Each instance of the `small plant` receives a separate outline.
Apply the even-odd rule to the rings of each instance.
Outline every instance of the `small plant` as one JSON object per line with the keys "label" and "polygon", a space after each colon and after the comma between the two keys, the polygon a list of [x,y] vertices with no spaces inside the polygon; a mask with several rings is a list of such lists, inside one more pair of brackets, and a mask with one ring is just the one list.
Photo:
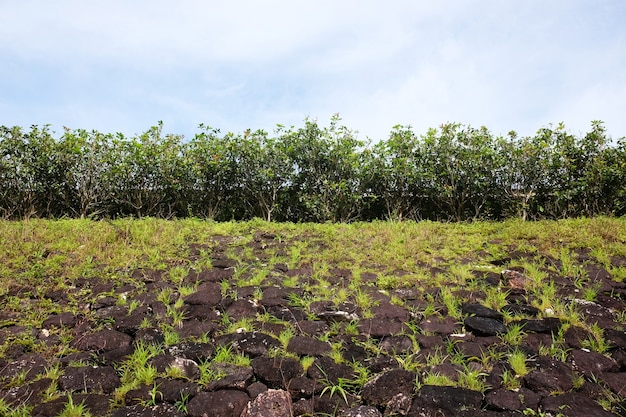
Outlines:
{"label": "small plant", "polygon": [[422,385],[449,386],[456,386],[456,382],[449,377],[441,374],[437,372],[426,372],[422,377]]}
{"label": "small plant", "polygon": [[519,349],[515,349],[514,351],[510,353],[509,358],[509,363],[511,367],[517,376],[522,377],[528,374],[528,368],[526,364],[527,357],[525,353]]}
{"label": "small plant", "polygon": [[506,333],[500,335],[502,342],[510,346],[519,346],[523,342],[525,335],[523,331],[523,324],[514,323],[508,325]]}
{"label": "small plant", "polygon": [[58,417],[91,417],[91,413],[88,410],[83,402],[80,404],[74,404],[71,394],[67,396],[68,400],[63,410]]}

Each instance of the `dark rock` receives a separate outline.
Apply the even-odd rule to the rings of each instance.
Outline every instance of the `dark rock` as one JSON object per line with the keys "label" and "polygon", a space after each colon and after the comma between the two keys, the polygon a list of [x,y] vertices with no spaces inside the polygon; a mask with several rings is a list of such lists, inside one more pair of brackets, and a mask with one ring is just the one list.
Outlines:
{"label": "dark rock", "polygon": [[240,333],[236,333],[226,334],[215,339],[215,345],[230,345],[237,351],[248,355],[252,357],[267,355],[269,350],[281,347],[281,344],[279,340],[269,335],[258,332],[244,332]]}
{"label": "dark rock", "polygon": [[580,349],[583,347],[582,342],[586,340],[593,335],[582,327],[576,326],[570,326],[564,333],[564,339],[567,344],[570,348],[576,349]]}
{"label": "dark rock", "polygon": [[65,312],[58,314],[54,314],[48,317],[42,324],[42,329],[49,329],[55,327],[68,327],[72,328],[76,325],[78,321],[78,317],[74,314],[70,312]]}
{"label": "dark rock", "polygon": [[382,303],[372,308],[372,312],[374,317],[378,319],[383,319],[391,321],[403,322],[407,322],[410,317],[408,310],[406,308],[389,303]]}
{"label": "dark rock", "polygon": [[599,379],[611,389],[615,393],[621,396],[626,397],[626,372],[622,372],[618,373],[602,373]]}
{"label": "dark rock", "polygon": [[206,387],[206,391],[213,391],[227,389],[232,389],[245,390],[250,384],[253,378],[253,371],[252,367],[246,366],[238,366],[230,364],[212,364],[212,370],[225,375],[225,376],[215,381],[210,382]]}
{"label": "dark rock", "polygon": [[163,403],[152,406],[145,406],[138,404],[136,405],[118,408],[111,413],[111,417],[184,417],[185,415],[183,412],[178,410],[176,406],[172,404]]}
{"label": "dark rock", "polygon": [[194,382],[182,380],[175,380],[162,378],[158,378],[155,382],[162,401],[172,403],[178,402],[185,398],[190,399],[200,391],[200,386]]}
{"label": "dark rock", "polygon": [[196,417],[210,416],[213,417],[240,417],[247,404],[250,399],[246,393],[238,390],[221,390],[212,392],[201,392],[192,398],[187,405],[187,411],[188,415]]}
{"label": "dark rock", "polygon": [[384,411],[384,417],[395,416],[403,416],[407,414],[412,404],[412,396],[402,393],[398,393],[392,397],[390,401],[386,405]]}
{"label": "dark rock", "polygon": [[297,328],[304,334],[310,336],[318,336],[324,334],[329,328],[326,322],[319,320],[305,320],[297,323]]}
{"label": "dark rock", "polygon": [[290,339],[286,350],[297,355],[317,356],[321,356],[330,352],[331,350],[331,345],[327,342],[323,342],[310,336],[295,336]]}
{"label": "dark rock", "polygon": [[294,416],[313,416],[315,412],[314,409],[314,399],[305,399],[303,398],[293,402],[292,406],[293,410]]}
{"label": "dark rock", "polygon": [[537,308],[527,304],[521,304],[515,303],[513,304],[509,304],[505,305],[502,309],[504,311],[514,315],[525,315],[535,317],[540,313],[540,310]]}
{"label": "dark rock", "polygon": [[298,322],[306,319],[306,314],[301,310],[293,307],[289,307],[282,305],[272,305],[267,307],[267,312],[276,318],[281,320],[287,321],[294,324]]}
{"label": "dark rock", "polygon": [[522,327],[522,331],[529,333],[538,333],[557,334],[559,330],[562,325],[561,320],[557,318],[545,318],[540,320],[531,320],[523,319],[512,323],[514,324],[519,323]]}
{"label": "dark rock", "polygon": [[597,403],[591,399],[581,394],[574,392],[568,392],[563,394],[552,396],[547,396],[541,400],[541,411],[564,415],[570,417],[609,417],[615,414],[606,411]]}
{"label": "dark rock", "polygon": [[281,390],[268,390],[261,393],[253,400],[249,402],[240,417],[292,417],[293,415],[291,395],[287,391]]}
{"label": "dark rock", "polygon": [[[76,405],[83,403],[85,411],[89,412],[91,416],[95,417],[104,416],[108,416],[110,407],[111,397],[107,395],[97,394],[72,394],[72,402]],[[58,416],[64,411],[69,398],[64,396],[45,403],[37,404],[31,411],[31,416],[54,417]]]}
{"label": "dark rock", "polygon": [[132,337],[127,334],[118,331],[105,329],[98,332],[77,337],[71,343],[72,347],[84,351],[105,351],[103,352],[129,347],[132,342]]}
{"label": "dark rock", "polygon": [[189,295],[184,298],[185,303],[191,305],[200,305],[212,307],[218,305],[222,299],[221,290],[220,285],[214,282],[205,282],[197,287],[196,292]]}
{"label": "dark rock", "polygon": [[215,351],[214,345],[210,343],[183,342],[179,344],[171,346],[167,349],[167,353],[175,357],[181,357],[198,362],[204,361],[212,357]]}
{"label": "dark rock", "polygon": [[251,399],[252,399],[256,398],[259,394],[268,390],[268,387],[264,384],[260,382],[254,382],[248,386],[246,390],[246,391]]}
{"label": "dark rock", "polygon": [[404,354],[413,351],[413,343],[410,337],[402,335],[400,336],[390,336],[383,338],[379,345],[380,351],[393,354]]}
{"label": "dark rock", "polygon": [[327,356],[323,356],[315,359],[314,363],[308,368],[307,373],[308,377],[317,380],[324,381],[325,383],[338,384],[340,379],[349,380],[355,377],[353,369],[346,365],[337,363],[331,358]]}
{"label": "dark rock", "polygon": [[43,378],[36,381],[20,386],[11,388],[6,393],[0,393],[0,397],[9,405],[17,405],[21,404],[30,405],[36,405],[42,402],[44,398],[45,391],[49,388],[53,381],[49,378]]}
{"label": "dark rock", "polygon": [[610,345],[613,348],[626,349],[626,331],[619,330],[608,328],[604,330],[603,335],[605,339]]}
{"label": "dark rock", "polygon": [[538,405],[541,397],[530,390],[522,387],[517,392],[504,389],[499,389],[489,392],[485,397],[485,402],[490,409],[501,411],[511,411],[528,409],[537,410]]}
{"label": "dark rock", "polygon": [[90,392],[99,391],[105,393],[111,393],[122,384],[116,370],[112,367],[108,366],[96,367],[86,366],[84,367],[72,367],[66,368],[64,374],[59,377],[59,384],[60,388],[66,391],[86,391]]}
{"label": "dark rock", "polygon": [[338,393],[340,392],[332,392],[328,390],[319,396],[315,395],[312,399],[314,412],[322,415],[333,415],[340,414],[346,409],[357,406],[360,402],[358,398],[348,392]]}
{"label": "dark rock", "polygon": [[134,343],[142,343],[156,345],[163,345],[165,342],[165,338],[161,330],[154,328],[146,328],[137,330],[134,336]]}
{"label": "dark rock", "polygon": [[148,306],[144,306],[135,310],[129,315],[124,316],[116,319],[115,324],[115,330],[131,335],[134,335],[141,327],[145,318],[150,318],[148,311]]}
{"label": "dark rock", "polygon": [[437,334],[442,335],[447,335],[457,333],[460,329],[459,325],[454,318],[447,316],[442,318],[442,317],[431,316],[424,319],[420,324],[421,329],[425,332]]}
{"label": "dark rock", "polygon": [[392,398],[398,394],[403,394],[408,397],[412,396],[416,379],[416,373],[400,369],[394,369],[378,375],[364,384],[362,392],[362,397],[365,404],[380,407],[384,407]]}
{"label": "dark rock", "polygon": [[436,415],[434,414],[426,414],[427,412],[431,413],[436,410],[442,410],[453,413],[458,413],[464,410],[477,410],[481,408],[483,397],[482,393],[462,388],[445,386],[435,386],[425,385],[419,389],[408,414],[408,416]]}
{"label": "dark rock", "polygon": [[220,269],[224,269],[233,268],[237,266],[237,261],[229,259],[219,258],[221,259],[213,259],[210,265],[214,268]]}
{"label": "dark rock", "polygon": [[494,310],[480,304],[470,303],[463,304],[461,309],[463,314],[473,316],[489,318],[500,321],[504,320],[502,314]]}
{"label": "dark rock", "polygon": [[320,390],[324,387],[314,379],[302,376],[304,377],[297,377],[291,380],[289,384],[289,391],[292,396],[295,400],[302,398],[310,398],[317,392],[322,391]]}
{"label": "dark rock", "polygon": [[238,299],[231,304],[226,310],[226,314],[231,318],[235,320],[239,320],[243,318],[255,317],[257,313],[260,309],[260,306],[251,300],[243,299]]}
{"label": "dark rock", "polygon": [[494,336],[500,334],[506,333],[507,330],[503,323],[497,320],[489,318],[473,316],[474,317],[467,317],[464,321],[465,326],[471,330],[475,334],[479,336]]}
{"label": "dark rock", "polygon": [[370,406],[366,406],[362,405],[354,408],[347,409],[341,412],[340,417],[383,417],[383,415],[376,407]]}
{"label": "dark rock", "polygon": [[47,360],[39,353],[28,353],[20,356],[14,361],[10,362],[0,370],[3,378],[10,378],[22,373],[25,372],[25,377],[28,381],[37,375],[45,372],[46,368],[49,364]]}
{"label": "dark rock", "polygon": [[259,356],[252,360],[252,366],[255,375],[269,387],[276,389],[283,389],[288,387],[291,380],[296,377],[303,375],[304,371],[300,362],[292,358],[271,358],[263,356]]}
{"label": "dark rock", "polygon": [[572,375],[572,368],[564,362],[560,362],[545,356],[539,356],[535,362],[536,369],[528,373],[523,379],[525,386],[536,393],[550,393],[555,391],[564,392],[568,391],[573,388]]}
{"label": "dark rock", "polygon": [[590,377],[593,375],[597,376],[601,373],[606,372],[619,372],[619,365],[613,359],[596,352],[581,350],[574,350],[570,352],[569,360],[572,364],[573,368],[577,370],[584,375]]}
{"label": "dark rock", "polygon": [[405,328],[402,323],[395,321],[390,321],[387,319],[381,319],[376,318],[372,319],[361,319],[358,324],[359,331],[368,335],[371,337],[378,338],[402,333]]}
{"label": "dark rock", "polygon": [[193,320],[187,320],[183,322],[181,327],[176,329],[181,339],[187,339],[192,337],[199,338],[205,336],[210,336],[214,333],[218,326],[215,323],[203,321]]}

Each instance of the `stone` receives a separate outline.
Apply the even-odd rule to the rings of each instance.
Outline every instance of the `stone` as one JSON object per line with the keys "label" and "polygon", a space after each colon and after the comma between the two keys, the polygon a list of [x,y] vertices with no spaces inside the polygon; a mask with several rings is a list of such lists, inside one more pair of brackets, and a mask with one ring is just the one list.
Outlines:
{"label": "stone", "polygon": [[531,409],[536,410],[541,397],[530,390],[522,387],[517,392],[504,389],[499,389],[489,392],[485,397],[485,401],[488,407],[500,411],[511,411],[527,409]]}
{"label": "stone", "polygon": [[270,389],[257,395],[255,399],[249,402],[240,417],[293,417],[292,401],[289,392],[282,390],[274,390]]}
{"label": "stone", "polygon": [[502,314],[494,310],[480,304],[472,303],[466,303],[461,306],[462,313],[466,315],[473,316],[489,318],[500,321],[504,320]]}
{"label": "stone", "polygon": [[62,312],[64,313],[54,314],[49,316],[42,324],[42,329],[48,329],[56,327],[68,327],[72,328],[76,325],[78,321],[78,317],[74,314],[70,312]]}
{"label": "stone", "polygon": [[376,407],[363,405],[360,406],[344,410],[341,412],[340,417],[383,417],[383,415]]}
{"label": "stone", "polygon": [[536,369],[529,372],[523,379],[524,386],[537,393],[549,394],[555,391],[562,392],[566,392],[573,388],[572,373],[572,367],[565,363],[558,361],[546,356],[540,356],[534,361]]}
{"label": "stone", "polygon": [[480,392],[458,387],[424,385],[418,390],[410,410],[407,416],[438,415],[436,414],[424,414],[427,412],[431,412],[438,410],[442,410],[449,413],[457,414],[464,410],[480,410],[484,396]]}
{"label": "stone", "polygon": [[20,356],[14,361],[10,362],[1,369],[2,378],[10,378],[15,376],[24,372],[26,379],[33,379],[36,375],[44,373],[49,364],[48,362],[41,354],[32,352],[34,353],[27,353]]}
{"label": "stone", "polygon": [[191,399],[187,405],[187,414],[194,417],[202,417],[206,416],[217,417],[240,417],[244,409],[247,405],[250,399],[245,392],[237,390],[221,390],[212,392],[200,392]]}
{"label": "stone", "polygon": [[122,407],[115,410],[111,413],[111,417],[184,417],[186,413],[180,412],[174,404],[163,403],[152,406],[144,406],[139,404],[131,406]]}
{"label": "stone", "polygon": [[305,376],[297,377],[292,379],[289,384],[289,391],[293,398],[297,400],[301,398],[311,398],[316,392],[320,392],[323,388],[322,384],[317,382],[316,380]]}
{"label": "stone", "polygon": [[626,372],[622,372],[618,373],[602,373],[599,379],[611,389],[615,393],[621,396],[626,397]]}
{"label": "stone", "polygon": [[574,392],[568,392],[563,394],[551,396],[547,396],[543,398],[540,404],[542,411],[551,413],[564,415],[570,417],[607,417],[614,416],[614,414],[606,411],[597,403],[593,400],[584,395]]}
{"label": "stone", "polygon": [[221,374],[225,374],[225,376],[215,381],[208,383],[206,387],[206,391],[214,391],[224,389],[234,389],[245,390],[246,388],[251,382],[253,378],[253,369],[249,366],[240,366],[229,364],[223,364],[220,363],[212,365],[211,369],[216,372]]}
{"label": "stone", "polygon": [[310,336],[294,336],[289,341],[286,350],[297,355],[316,356],[321,356],[331,352],[331,345],[327,342],[323,342]]}
{"label": "stone", "polygon": [[386,336],[398,334],[402,333],[405,327],[400,322],[394,321],[390,321],[387,319],[374,318],[372,319],[361,319],[358,324],[359,331],[366,334],[371,337],[376,338],[380,338]]}
{"label": "stone", "polygon": [[195,292],[189,295],[184,298],[185,303],[191,305],[201,305],[206,306],[213,307],[219,304],[222,299],[221,288],[219,284],[214,282],[204,282],[198,286]]}
{"label": "stone", "polygon": [[113,330],[106,329],[97,332],[76,337],[71,344],[76,349],[84,351],[91,351],[104,352],[129,347],[133,340],[131,336],[125,333]]}
{"label": "stone", "polygon": [[503,323],[495,319],[475,316],[471,317],[467,317],[464,321],[465,326],[473,333],[478,336],[493,336],[501,334],[506,333],[507,330]]}
{"label": "stone", "polygon": [[568,358],[574,368],[584,375],[590,377],[593,375],[597,376],[601,373],[608,372],[619,372],[619,367],[616,361],[599,353],[586,350],[577,349],[570,352],[569,358]]}
{"label": "stone", "polygon": [[403,394],[409,397],[412,396],[417,375],[413,372],[408,371],[401,369],[394,369],[378,375],[364,384],[362,391],[362,397],[365,404],[380,407],[384,407],[392,398],[398,394]]}
{"label": "stone", "polygon": [[267,355],[269,351],[274,348],[279,348],[282,346],[279,340],[269,335],[258,332],[244,332],[240,333],[236,333],[226,334],[215,339],[215,345],[230,345],[237,351],[253,357]]}
{"label": "stone", "polygon": [[272,358],[260,356],[253,359],[251,364],[255,375],[270,388],[277,389],[286,389],[289,385],[289,381],[299,376],[303,376],[304,371],[300,362],[292,358]]}
{"label": "stone", "polygon": [[393,354],[405,354],[413,351],[413,343],[410,337],[403,335],[399,336],[388,336],[382,339],[379,345],[380,351]]}
{"label": "stone", "polygon": [[430,333],[441,335],[448,335],[456,333],[461,330],[459,325],[454,318],[448,316],[444,317],[431,316],[424,319],[420,324],[421,329],[425,332]]}
{"label": "stone", "polygon": [[110,366],[91,367],[93,366],[84,366],[82,367],[70,367],[66,368],[64,374],[60,376],[58,381],[61,389],[67,391],[81,391],[111,393],[122,384],[116,370]]}
{"label": "stone", "polygon": [[556,318],[545,318],[540,320],[531,320],[523,319],[516,322],[511,322],[514,324],[519,324],[522,326],[522,330],[527,333],[536,333],[557,334],[562,324],[560,319]]}
{"label": "stone", "polygon": [[539,315],[540,311],[539,309],[533,306],[527,304],[517,303],[512,304],[508,304],[503,307],[502,310],[511,314],[516,315],[525,315],[535,317]]}
{"label": "stone", "polygon": [[325,383],[338,384],[340,379],[349,380],[354,379],[355,375],[352,368],[344,364],[337,363],[331,358],[327,356],[323,356],[315,359],[314,363],[307,369],[307,376],[315,380],[325,381]]}
{"label": "stone", "polygon": [[580,349],[583,347],[582,342],[592,337],[592,334],[583,328],[578,326],[570,326],[564,333],[564,339],[568,346],[573,349]]}

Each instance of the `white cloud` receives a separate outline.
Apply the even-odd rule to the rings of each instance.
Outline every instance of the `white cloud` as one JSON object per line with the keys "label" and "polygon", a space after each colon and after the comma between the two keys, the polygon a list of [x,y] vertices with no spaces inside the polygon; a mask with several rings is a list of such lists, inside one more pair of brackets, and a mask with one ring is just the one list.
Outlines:
{"label": "white cloud", "polygon": [[384,5],[375,0],[291,2],[285,0],[213,2],[181,0],[83,2],[79,0],[25,1],[0,3],[0,52],[4,56],[0,68],[0,104],[5,124],[71,124],[76,127],[136,133],[163,119],[167,128],[191,136],[200,122],[235,131],[250,127],[271,130],[276,123],[300,125],[305,116],[318,117],[322,122],[338,111],[348,126],[376,139],[385,137],[395,123],[412,124],[419,133],[448,120],[487,127],[499,134],[513,129],[528,135],[547,123],[561,121],[585,129],[593,118],[602,118],[615,136],[626,135],[626,123],[618,112],[626,106],[624,69],[626,65],[625,31],[626,4],[618,0],[605,0],[597,4],[582,0],[509,2],[482,0],[456,2],[394,1]]}

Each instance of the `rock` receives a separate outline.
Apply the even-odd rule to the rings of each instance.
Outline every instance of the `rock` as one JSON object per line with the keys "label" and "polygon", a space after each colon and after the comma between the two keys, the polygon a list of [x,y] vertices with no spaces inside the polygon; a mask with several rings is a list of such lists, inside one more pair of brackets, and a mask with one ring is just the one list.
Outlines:
{"label": "rock", "polygon": [[341,412],[340,417],[383,417],[383,415],[376,407],[370,406],[362,406],[364,405],[344,410]]}
{"label": "rock", "polygon": [[626,397],[626,372],[622,372],[618,373],[602,373],[599,379],[611,389],[615,393],[621,396]]}
{"label": "rock", "polygon": [[225,376],[216,381],[209,382],[206,387],[206,391],[214,391],[224,389],[234,389],[245,390],[246,388],[251,382],[253,378],[253,372],[252,367],[246,366],[239,366],[228,364],[214,364],[211,368],[218,373],[225,374]]}
{"label": "rock", "polygon": [[76,337],[71,344],[76,349],[84,351],[95,351],[106,352],[129,347],[133,341],[132,337],[127,334],[118,331],[105,329],[91,334],[83,335]]}
{"label": "rock", "polygon": [[280,348],[281,344],[279,340],[269,335],[258,332],[244,332],[240,333],[236,333],[226,334],[215,339],[215,345],[231,345],[237,351],[248,355],[252,357],[267,355],[269,351],[274,348]]}
{"label": "rock", "polygon": [[64,313],[50,315],[42,324],[42,329],[49,329],[55,327],[68,327],[72,328],[76,325],[78,321],[78,317],[74,314],[70,312],[62,312]]}
{"label": "rock", "polygon": [[6,393],[0,392],[0,396],[8,405],[17,405],[21,404],[30,405],[37,405],[43,401],[45,397],[45,392],[52,384],[53,380],[49,378],[43,378],[36,381],[10,389]]}
{"label": "rock", "polygon": [[279,389],[286,389],[292,379],[303,375],[304,371],[300,362],[292,358],[272,358],[261,356],[253,359],[251,364],[255,375],[270,388]]}
{"label": "rock", "polygon": [[532,280],[520,272],[512,270],[505,270],[501,272],[502,280],[510,287],[516,289],[520,289],[524,290],[528,288],[532,284]]}
{"label": "rock", "polygon": [[398,334],[402,333],[405,327],[401,322],[394,321],[390,321],[387,319],[374,318],[372,319],[361,319],[358,324],[359,331],[366,334],[371,337],[376,338],[380,338],[386,336]]}
{"label": "rock", "polygon": [[191,305],[201,305],[211,307],[218,305],[222,299],[221,288],[219,284],[214,282],[205,282],[197,287],[196,292],[189,295],[184,298],[185,303]]}
{"label": "rock", "polygon": [[323,385],[314,379],[304,376],[300,376],[292,379],[289,384],[289,391],[292,396],[295,400],[302,398],[310,398],[317,392],[321,392]]}
{"label": "rock", "polygon": [[403,416],[407,414],[410,409],[412,402],[412,396],[404,393],[398,393],[392,397],[390,401],[386,404],[384,412],[384,417],[397,416]]}
{"label": "rock", "polygon": [[321,356],[330,352],[331,350],[331,345],[327,342],[323,342],[310,336],[295,336],[290,339],[286,350],[297,355],[316,356]]}
{"label": "rock", "polygon": [[500,321],[504,320],[502,314],[494,310],[480,304],[472,303],[466,303],[461,306],[462,313],[466,315],[473,316],[489,318]]}
{"label": "rock", "polygon": [[577,370],[585,376],[590,377],[593,375],[597,376],[601,373],[606,372],[619,372],[619,365],[614,360],[599,353],[586,350],[574,350],[570,352],[569,360],[572,364],[573,368]]}
{"label": "rock", "polygon": [[485,401],[488,407],[500,411],[511,411],[528,409],[537,410],[538,404],[542,397],[525,388],[520,388],[517,392],[504,389],[499,389],[489,392],[485,397]]}
{"label": "rock", "polygon": [[564,333],[564,339],[567,344],[570,348],[577,349],[582,349],[582,342],[592,337],[592,334],[583,328],[578,326],[570,326]]}
{"label": "rock", "polygon": [[394,369],[378,375],[364,384],[362,391],[362,397],[365,404],[380,407],[384,407],[392,398],[398,394],[403,394],[408,397],[412,397],[416,379],[416,373],[400,369]]}
{"label": "rock", "polygon": [[201,392],[194,396],[187,405],[187,412],[189,416],[200,417],[208,416],[215,417],[240,417],[250,398],[245,392],[236,390],[220,390],[212,392]]}
{"label": "rock", "polygon": [[308,377],[317,380],[324,381],[331,384],[338,384],[340,378],[346,380],[350,380],[355,377],[353,369],[346,365],[337,363],[331,358],[327,356],[323,356],[315,359],[313,365],[308,368],[307,373]]}
{"label": "rock", "polygon": [[393,354],[405,354],[413,351],[413,343],[410,337],[403,335],[399,336],[390,336],[386,337],[380,342],[379,347],[382,352]]}
{"label": "rock", "polygon": [[522,326],[522,330],[527,333],[538,333],[557,334],[562,324],[560,319],[556,318],[546,318],[539,320],[531,320],[523,319],[512,323],[514,324],[518,323]]}
{"label": "rock", "polygon": [[293,417],[292,403],[290,394],[286,391],[282,390],[274,390],[270,389],[257,395],[255,399],[249,402],[240,417]]}
{"label": "rock", "polygon": [[568,392],[563,394],[552,396],[546,396],[540,403],[542,411],[551,413],[564,415],[570,417],[607,417],[614,416],[614,414],[606,411],[596,402],[584,395],[574,392]]}
{"label": "rock", "polygon": [[421,329],[425,332],[432,333],[440,335],[448,335],[456,333],[460,330],[460,327],[454,318],[448,316],[444,317],[431,316],[424,319],[420,324]]}
{"label": "rock", "polygon": [[467,317],[464,321],[465,326],[478,336],[494,336],[500,334],[506,333],[507,330],[503,323],[497,320],[489,318],[473,316],[474,317]]}
{"label": "rock", "polygon": [[259,394],[268,390],[268,387],[264,384],[260,382],[254,382],[248,386],[246,390],[251,399],[255,399]]}
{"label": "rock", "polygon": [[34,378],[37,375],[44,373],[49,363],[40,353],[27,353],[20,356],[14,361],[10,362],[1,369],[1,378],[10,378],[22,373],[24,373],[27,380]]}
{"label": "rock", "polygon": [[448,415],[443,413],[437,414],[437,410],[442,410],[450,413],[457,414],[464,410],[480,410],[483,399],[483,396],[480,392],[457,387],[424,385],[419,389],[407,416],[419,417],[424,415]]}
{"label": "rock", "polygon": [[537,393],[549,394],[555,391],[562,392],[566,392],[573,388],[572,375],[572,368],[564,362],[560,362],[545,356],[540,356],[535,360],[536,369],[529,372],[523,379],[524,385],[531,390]]}
{"label": "rock", "polygon": [[526,315],[536,317],[541,311],[537,308],[527,304],[521,304],[515,303],[513,304],[507,304],[501,309],[506,312],[510,313],[514,315]]}
{"label": "rock", "polygon": [[58,381],[61,389],[67,391],[85,391],[92,392],[97,391],[105,393],[111,393],[122,384],[115,368],[108,366],[95,367],[89,366],[82,367],[70,367],[66,368],[64,374],[60,376]]}
{"label": "rock", "polygon": [[118,408],[112,412],[111,417],[185,417],[184,413],[178,410],[176,406],[172,404],[163,403],[152,406],[137,405]]}
{"label": "rock", "polygon": [[226,314],[231,318],[235,320],[239,320],[245,318],[255,317],[257,313],[260,309],[259,305],[251,300],[243,299],[238,299],[233,302],[226,310]]}

